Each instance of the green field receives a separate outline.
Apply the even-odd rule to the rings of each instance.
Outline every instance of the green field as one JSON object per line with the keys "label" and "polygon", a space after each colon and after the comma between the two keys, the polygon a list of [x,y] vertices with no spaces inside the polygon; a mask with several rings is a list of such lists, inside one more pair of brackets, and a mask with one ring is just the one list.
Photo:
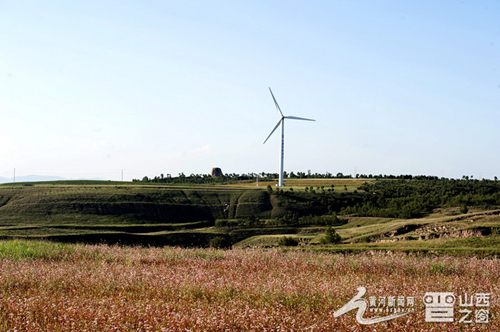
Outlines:
{"label": "green field", "polygon": [[[299,242],[298,249],[328,250],[345,252],[375,250],[435,253],[433,252],[454,252],[459,254],[500,255],[500,209],[496,204],[472,206],[464,214],[458,206],[444,206],[427,211],[417,218],[376,217],[364,216],[354,213],[342,213],[348,207],[361,204],[371,193],[361,193],[361,186],[367,181],[355,179],[293,179],[282,191],[248,183],[225,185],[170,185],[135,182],[131,183],[96,181],[67,181],[7,184],[0,185],[0,239],[43,239],[61,242],[136,244],[146,246],[170,245],[188,247],[206,247],[214,237],[224,237],[235,247],[276,247],[279,239],[286,235],[296,238]],[[332,226],[343,239],[340,244],[321,244],[326,225],[321,223],[333,214],[339,214],[340,222]],[[288,221],[282,217],[293,215],[303,218],[310,215],[319,217],[313,222],[303,219]]]}

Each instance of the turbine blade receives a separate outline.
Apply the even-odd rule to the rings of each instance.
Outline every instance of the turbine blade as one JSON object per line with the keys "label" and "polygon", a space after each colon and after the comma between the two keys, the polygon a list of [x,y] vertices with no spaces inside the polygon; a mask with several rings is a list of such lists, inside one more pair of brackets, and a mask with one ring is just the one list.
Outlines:
{"label": "turbine blade", "polygon": [[282,119],[280,119],[276,126],[274,128],[266,139],[263,144],[265,144],[270,137],[275,131],[278,128],[282,121]]}
{"label": "turbine blade", "polygon": [[269,88],[270,92],[274,101],[276,107],[281,116],[282,118],[283,116],[283,114],[274,96],[270,87]]}
{"label": "turbine blade", "polygon": [[292,116],[286,116],[283,118],[288,119],[302,120],[309,121],[314,121],[316,120],[304,118]]}

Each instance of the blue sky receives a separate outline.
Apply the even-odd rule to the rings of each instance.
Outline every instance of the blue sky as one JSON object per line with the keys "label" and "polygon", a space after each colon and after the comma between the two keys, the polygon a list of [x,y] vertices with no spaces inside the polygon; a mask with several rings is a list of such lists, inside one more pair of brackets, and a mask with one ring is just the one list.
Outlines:
{"label": "blue sky", "polygon": [[495,1],[88,1],[0,1],[0,177],[11,177],[14,167],[18,175],[38,174],[77,178],[120,179],[122,168],[126,181],[146,175],[208,173],[214,165],[229,173],[278,172],[280,142],[277,134],[262,144],[279,119],[268,89],[272,88],[284,114],[312,118],[317,122],[287,121],[285,136],[285,171],[379,174],[424,174],[451,177],[466,175],[489,178],[500,176],[499,133],[500,113],[500,4]]}

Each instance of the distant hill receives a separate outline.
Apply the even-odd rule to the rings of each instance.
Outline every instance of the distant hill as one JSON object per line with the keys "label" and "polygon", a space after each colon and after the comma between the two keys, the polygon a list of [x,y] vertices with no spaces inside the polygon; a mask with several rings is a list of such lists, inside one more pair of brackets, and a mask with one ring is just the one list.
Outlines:
{"label": "distant hill", "polygon": [[[22,176],[16,177],[16,182],[34,182],[47,181],[51,181],[66,180],[65,178],[58,176],[54,176],[34,175],[28,175],[26,176]],[[13,182],[13,178],[8,178],[0,177],[0,183],[8,183]]]}

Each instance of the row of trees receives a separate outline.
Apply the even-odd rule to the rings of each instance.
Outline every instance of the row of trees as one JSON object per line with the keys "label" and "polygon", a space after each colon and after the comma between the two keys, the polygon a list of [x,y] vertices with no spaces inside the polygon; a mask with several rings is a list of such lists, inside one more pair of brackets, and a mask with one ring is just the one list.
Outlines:
{"label": "row of trees", "polygon": [[[260,173],[252,173],[242,174],[230,173],[217,177],[213,177],[209,174],[194,174],[186,175],[180,172],[177,177],[173,177],[169,174],[165,175],[161,174],[152,178],[145,176],[141,179],[133,179],[134,182],[140,181],[145,182],[161,183],[188,184],[223,183],[242,181],[254,181],[258,178],[262,181],[271,181],[279,179],[279,173],[270,173],[262,172]],[[335,175],[331,173],[327,172],[323,174],[319,173],[313,173],[309,170],[306,172],[284,172],[284,178],[295,179],[320,178],[337,178],[344,179],[348,178],[365,179],[384,179],[417,180],[429,180],[433,181],[444,180],[454,180],[446,178],[440,178],[436,176],[419,175],[415,176],[411,175],[376,175],[356,174],[354,177],[350,174],[345,175],[340,172]],[[464,175],[459,181],[484,181],[482,180],[474,179],[473,176]],[[499,181],[495,175],[494,182]]]}
{"label": "row of trees", "polygon": [[[279,173],[270,173],[263,172],[259,173],[238,174],[232,173],[224,174],[218,177],[213,177],[209,174],[191,174],[187,176],[183,173],[179,173],[177,177],[173,177],[169,174],[165,175],[161,174],[152,178],[145,176],[141,179],[133,179],[134,182],[142,181],[142,182],[165,183],[172,183],[176,184],[180,183],[191,184],[218,183],[222,183],[242,181],[256,181],[257,177],[261,181],[271,181],[279,179]],[[352,178],[352,176],[339,173],[335,176],[329,173],[322,174],[307,172],[296,172],[298,173],[290,172],[284,172],[284,177],[297,179],[302,178]]]}

